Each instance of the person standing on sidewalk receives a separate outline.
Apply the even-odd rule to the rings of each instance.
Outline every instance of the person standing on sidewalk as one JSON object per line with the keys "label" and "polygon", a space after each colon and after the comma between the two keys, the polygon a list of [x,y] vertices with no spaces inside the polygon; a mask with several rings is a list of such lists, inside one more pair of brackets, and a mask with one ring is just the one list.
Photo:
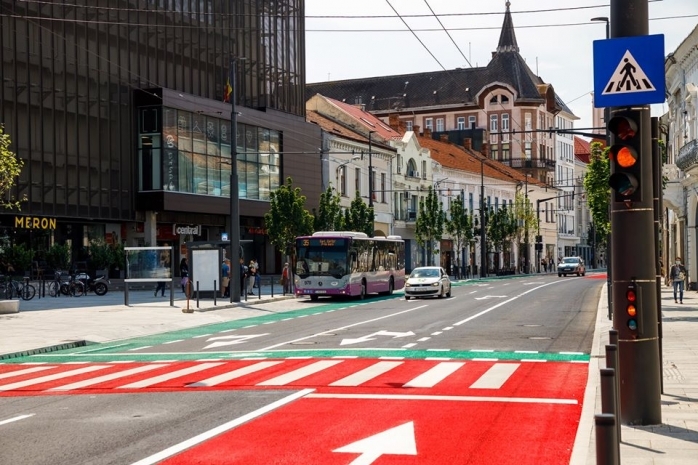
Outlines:
{"label": "person standing on sidewalk", "polygon": [[180,272],[182,292],[186,295],[187,293],[187,287],[189,280],[189,269],[186,256],[180,260]]}
{"label": "person standing on sidewalk", "polygon": [[283,287],[283,295],[285,295],[290,292],[289,265],[288,263],[285,263],[283,270],[282,269],[281,283]]}
{"label": "person standing on sidewalk", "polygon": [[[683,304],[683,299],[684,287],[686,275],[686,268],[682,265],[680,257],[676,257],[675,264],[671,268],[669,277],[673,284],[673,291],[675,303],[679,303]],[[679,292],[677,301],[677,288]]]}
{"label": "person standing on sidewalk", "polygon": [[221,289],[223,292],[223,297],[230,297],[230,288],[229,284],[230,280],[230,262],[227,258],[223,262],[221,272]]}

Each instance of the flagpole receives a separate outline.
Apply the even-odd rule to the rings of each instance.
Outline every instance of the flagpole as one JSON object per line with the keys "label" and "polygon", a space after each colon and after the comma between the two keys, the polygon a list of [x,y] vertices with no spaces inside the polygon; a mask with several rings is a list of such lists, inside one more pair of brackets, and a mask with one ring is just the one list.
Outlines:
{"label": "flagpole", "polygon": [[240,222],[239,199],[238,174],[237,163],[237,137],[236,84],[236,64],[237,58],[232,58],[230,63],[229,78],[232,86],[232,90],[230,98],[231,106],[231,129],[232,133],[231,152],[230,202],[231,230],[230,234],[231,250],[230,283],[230,302],[240,302],[241,298],[241,282],[239,258],[240,240]]}

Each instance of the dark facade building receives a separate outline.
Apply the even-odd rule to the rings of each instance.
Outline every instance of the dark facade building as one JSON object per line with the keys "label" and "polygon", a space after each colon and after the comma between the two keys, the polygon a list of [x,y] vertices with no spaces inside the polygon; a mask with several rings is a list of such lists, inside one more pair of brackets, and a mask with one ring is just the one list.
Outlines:
{"label": "dark facade building", "polygon": [[[320,195],[319,128],[305,122],[304,88],[305,82],[304,0],[96,0],[79,5],[72,1],[45,2],[0,0],[0,76],[0,121],[13,142],[11,148],[26,164],[11,195],[24,200],[20,212],[0,211],[1,237],[5,243],[24,242],[39,252],[55,242],[70,242],[75,254],[92,240],[120,241],[128,245],[174,245],[177,254],[186,240],[220,240],[223,233],[230,230],[231,148],[233,133],[230,104],[222,102],[229,81],[237,83],[231,94],[237,106],[237,161],[241,232],[249,258],[258,258],[262,272],[278,271],[278,261],[264,230],[263,215],[268,209],[269,195],[289,176],[314,205]],[[233,80],[229,75],[232,59],[238,66]]]}

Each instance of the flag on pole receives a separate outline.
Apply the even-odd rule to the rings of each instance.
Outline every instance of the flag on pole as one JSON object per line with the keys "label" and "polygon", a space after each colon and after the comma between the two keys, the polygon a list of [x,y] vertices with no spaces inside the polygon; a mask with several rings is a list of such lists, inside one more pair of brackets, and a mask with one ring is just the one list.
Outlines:
{"label": "flag on pole", "polygon": [[223,101],[226,103],[230,103],[233,90],[233,88],[231,84],[231,81],[230,76],[228,76],[225,87]]}

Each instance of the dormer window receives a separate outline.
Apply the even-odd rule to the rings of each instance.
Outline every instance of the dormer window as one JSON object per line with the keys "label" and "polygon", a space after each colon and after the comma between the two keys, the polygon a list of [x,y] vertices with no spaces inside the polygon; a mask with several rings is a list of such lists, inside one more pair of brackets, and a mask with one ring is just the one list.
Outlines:
{"label": "dormer window", "polygon": [[497,104],[498,102],[498,95],[497,97],[496,95],[491,98],[489,103],[492,104]]}
{"label": "dormer window", "polygon": [[502,95],[501,98],[501,102],[502,104],[509,103],[509,98],[506,96]]}

